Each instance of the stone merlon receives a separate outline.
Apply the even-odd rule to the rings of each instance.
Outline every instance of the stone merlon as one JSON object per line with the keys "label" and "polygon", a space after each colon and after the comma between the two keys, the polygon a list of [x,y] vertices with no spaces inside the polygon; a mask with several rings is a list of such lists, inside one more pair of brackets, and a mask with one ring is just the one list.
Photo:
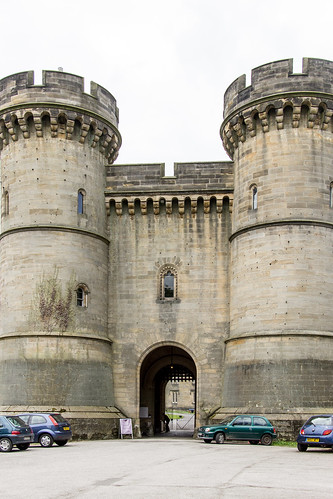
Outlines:
{"label": "stone merlon", "polygon": [[28,71],[11,75],[0,80],[0,112],[4,112],[7,107],[13,108],[15,106],[19,107],[23,105],[26,107],[28,103],[37,105],[56,102],[59,106],[62,102],[65,107],[72,106],[102,116],[110,122],[114,127],[118,125],[119,112],[116,104],[116,100],[111,93],[101,86],[91,81],[90,94],[84,93],[84,79],[79,76],[59,71],[48,71],[43,71],[42,85],[34,85],[34,71]]}
{"label": "stone merlon", "polygon": [[328,60],[309,58],[303,58],[302,73],[293,73],[293,59],[288,59],[272,62],[258,67],[252,70],[251,75],[251,84],[246,87],[246,78],[244,74],[238,78],[230,85],[225,93],[224,100],[224,118],[238,109],[251,103],[253,105],[254,101],[270,96],[278,95],[286,93],[296,92],[299,96],[300,92],[333,93],[333,62]]}
{"label": "stone merlon", "polygon": [[165,176],[165,171],[164,164],[113,165],[108,168],[107,175],[107,192],[112,193],[131,192],[135,193],[146,192],[176,192],[211,191],[218,192],[223,191],[227,191],[231,192],[233,188],[233,164],[230,162],[209,162],[201,163],[175,163],[174,176]]}

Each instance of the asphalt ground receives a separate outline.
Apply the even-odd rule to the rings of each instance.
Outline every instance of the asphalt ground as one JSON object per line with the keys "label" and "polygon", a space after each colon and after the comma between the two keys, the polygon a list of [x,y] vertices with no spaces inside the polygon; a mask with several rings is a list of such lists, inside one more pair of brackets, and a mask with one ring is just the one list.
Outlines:
{"label": "asphalt ground", "polygon": [[26,451],[13,450],[9,453],[0,453],[0,498],[32,498],[37,499],[60,498],[64,499],[77,498],[83,499],[94,498],[206,498],[333,498],[333,451],[310,449],[304,453],[298,452],[296,448],[273,446],[267,447],[245,443],[208,444],[191,438],[156,438],[69,442],[65,447],[42,448],[35,443]]}

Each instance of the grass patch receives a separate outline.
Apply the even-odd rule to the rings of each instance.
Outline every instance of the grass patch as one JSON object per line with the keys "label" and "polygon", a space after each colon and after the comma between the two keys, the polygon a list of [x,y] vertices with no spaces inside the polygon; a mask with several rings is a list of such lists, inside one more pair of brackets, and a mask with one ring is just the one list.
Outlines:
{"label": "grass patch", "polygon": [[169,417],[169,418],[174,420],[183,418],[183,415],[181,414],[187,414],[191,415],[195,414],[191,411],[187,410],[182,410],[174,409],[174,411],[167,411],[166,413]]}
{"label": "grass patch", "polygon": [[188,410],[183,410],[181,409],[179,410],[175,408],[172,412],[172,410],[167,411],[168,414],[176,413],[185,414],[192,414],[194,413]]}
{"label": "grass patch", "polygon": [[174,413],[167,413],[168,417],[169,415],[170,420],[182,419],[183,417],[183,415]]}

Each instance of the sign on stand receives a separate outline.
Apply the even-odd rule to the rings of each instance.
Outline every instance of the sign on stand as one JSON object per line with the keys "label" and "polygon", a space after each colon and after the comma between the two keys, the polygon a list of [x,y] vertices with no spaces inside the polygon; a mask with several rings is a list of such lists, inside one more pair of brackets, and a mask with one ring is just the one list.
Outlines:
{"label": "sign on stand", "polygon": [[120,419],[120,437],[123,438],[123,435],[131,435],[132,439],[133,439],[132,418],[128,418],[126,419]]}

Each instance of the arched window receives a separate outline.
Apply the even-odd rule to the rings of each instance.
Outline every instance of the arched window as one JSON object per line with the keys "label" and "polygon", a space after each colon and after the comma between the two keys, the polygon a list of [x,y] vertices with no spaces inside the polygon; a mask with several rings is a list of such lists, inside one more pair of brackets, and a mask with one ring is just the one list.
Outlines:
{"label": "arched window", "polygon": [[176,300],[178,297],[178,277],[176,268],[172,265],[167,264],[162,267],[160,271],[159,278],[159,296],[160,300]]}
{"label": "arched window", "polygon": [[257,210],[258,206],[258,190],[256,185],[252,186],[252,208],[253,210]]}
{"label": "arched window", "polygon": [[76,289],[76,303],[78,307],[82,307],[86,308],[88,305],[88,292],[89,294],[88,287],[84,284],[79,284],[77,288]]}
{"label": "arched window", "polygon": [[174,273],[173,275],[171,271],[168,271],[164,276],[164,297],[167,298],[174,298],[175,284],[175,278]]}
{"label": "arched window", "polygon": [[78,214],[84,214],[85,208],[85,191],[82,189],[81,188],[78,192],[77,204],[77,208]]}

